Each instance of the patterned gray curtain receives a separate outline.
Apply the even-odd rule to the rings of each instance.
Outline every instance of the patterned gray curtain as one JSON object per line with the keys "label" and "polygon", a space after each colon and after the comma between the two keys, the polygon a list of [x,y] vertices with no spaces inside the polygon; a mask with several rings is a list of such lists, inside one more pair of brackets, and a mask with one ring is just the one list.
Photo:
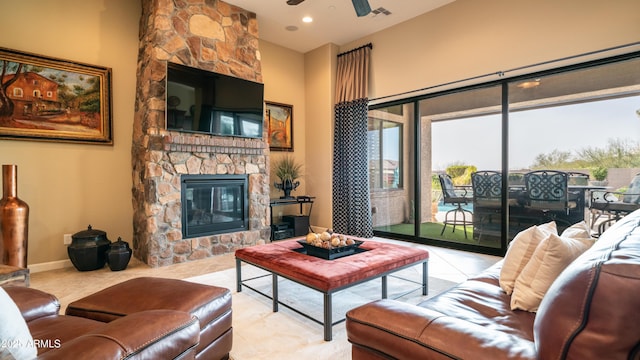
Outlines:
{"label": "patterned gray curtain", "polygon": [[367,91],[368,83],[369,61],[371,45],[367,45],[344,54],[339,55],[337,71],[333,163],[333,228],[335,232],[369,238],[373,236],[370,200],[367,133],[368,129],[368,96]]}

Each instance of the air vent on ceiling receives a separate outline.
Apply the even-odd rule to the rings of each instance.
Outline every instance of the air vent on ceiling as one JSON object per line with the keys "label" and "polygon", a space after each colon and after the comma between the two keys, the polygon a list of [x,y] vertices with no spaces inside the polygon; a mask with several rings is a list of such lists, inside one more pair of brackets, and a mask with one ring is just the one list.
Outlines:
{"label": "air vent on ceiling", "polygon": [[379,8],[372,10],[371,12],[375,15],[383,14],[384,15],[391,15],[391,12],[383,7],[379,7]]}

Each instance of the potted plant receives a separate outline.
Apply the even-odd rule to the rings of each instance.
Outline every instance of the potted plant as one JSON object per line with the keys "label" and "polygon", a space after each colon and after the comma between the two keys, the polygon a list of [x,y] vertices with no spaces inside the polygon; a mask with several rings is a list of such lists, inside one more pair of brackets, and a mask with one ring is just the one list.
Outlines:
{"label": "potted plant", "polygon": [[274,165],[275,175],[280,179],[281,183],[274,182],[274,186],[278,189],[284,191],[284,196],[281,196],[282,199],[293,198],[290,194],[291,191],[296,189],[300,185],[300,181],[296,181],[301,175],[302,164],[296,162],[293,156],[287,155],[276,161]]}
{"label": "potted plant", "polygon": [[600,166],[593,169],[592,169],[591,173],[595,181],[591,181],[592,185],[601,186],[605,186],[609,183],[606,179],[608,175],[608,169],[605,167]]}

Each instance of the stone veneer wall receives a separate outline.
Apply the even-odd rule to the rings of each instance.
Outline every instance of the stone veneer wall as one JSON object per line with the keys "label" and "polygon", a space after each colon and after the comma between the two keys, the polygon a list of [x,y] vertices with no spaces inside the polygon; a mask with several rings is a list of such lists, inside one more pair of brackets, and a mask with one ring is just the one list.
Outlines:
{"label": "stone veneer wall", "polygon": [[[234,251],[238,248],[257,244],[269,239],[269,152],[268,145],[261,139],[211,136],[171,131],[165,129],[165,101],[166,65],[168,61],[230,75],[262,83],[261,67],[258,49],[258,27],[255,14],[217,0],[142,0],[142,13],[140,25],[140,47],[138,61],[136,102],[132,146],[134,229],[133,247],[135,256],[153,267],[194,260]],[[181,174],[247,174],[249,179],[249,230],[240,232],[186,239],[182,239],[180,181]]]}

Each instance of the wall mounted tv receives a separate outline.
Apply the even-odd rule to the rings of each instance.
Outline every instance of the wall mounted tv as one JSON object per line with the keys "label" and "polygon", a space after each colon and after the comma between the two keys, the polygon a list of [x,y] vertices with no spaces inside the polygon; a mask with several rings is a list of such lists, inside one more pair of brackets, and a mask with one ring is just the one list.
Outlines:
{"label": "wall mounted tv", "polygon": [[171,130],[190,132],[205,133],[214,135],[256,138],[263,138],[263,127],[264,85],[260,83],[173,63],[167,61],[166,106],[166,129]]}

